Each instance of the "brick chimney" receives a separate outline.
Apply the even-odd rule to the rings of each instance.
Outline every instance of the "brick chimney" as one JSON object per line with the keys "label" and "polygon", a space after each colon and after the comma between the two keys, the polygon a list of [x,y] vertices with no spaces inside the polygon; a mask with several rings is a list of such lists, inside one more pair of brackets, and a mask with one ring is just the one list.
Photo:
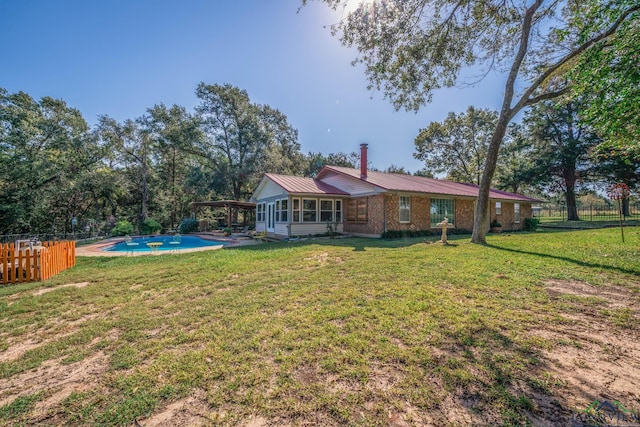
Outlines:
{"label": "brick chimney", "polygon": [[361,144],[360,145],[361,152],[360,159],[360,163],[361,179],[366,179],[367,177],[367,161],[368,163],[367,156],[368,145],[367,143],[363,143]]}

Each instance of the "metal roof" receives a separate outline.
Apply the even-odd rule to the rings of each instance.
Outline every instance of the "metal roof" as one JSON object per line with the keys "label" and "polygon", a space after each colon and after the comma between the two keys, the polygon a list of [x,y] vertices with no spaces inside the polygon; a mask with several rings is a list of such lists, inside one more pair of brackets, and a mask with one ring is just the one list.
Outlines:
{"label": "metal roof", "polygon": [[[373,171],[367,171],[367,176],[364,180],[360,176],[360,170],[351,168],[332,166],[324,166],[318,175],[318,180],[331,171],[339,174],[346,175],[371,184],[383,189],[390,191],[399,191],[423,193],[448,195],[466,197],[478,197],[479,186],[472,184],[460,183],[446,180],[401,174],[384,173]],[[517,194],[494,189],[491,188],[489,198],[496,199],[530,202],[538,202],[538,200],[533,198]]]}
{"label": "metal roof", "polygon": [[316,179],[305,177],[282,175],[267,173],[266,176],[289,193],[308,194],[345,195],[345,196],[350,194],[337,188]]}

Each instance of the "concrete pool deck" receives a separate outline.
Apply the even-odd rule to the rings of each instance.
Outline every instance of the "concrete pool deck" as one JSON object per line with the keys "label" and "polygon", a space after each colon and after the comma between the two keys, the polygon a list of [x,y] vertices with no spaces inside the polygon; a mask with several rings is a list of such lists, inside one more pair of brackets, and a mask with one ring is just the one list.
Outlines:
{"label": "concrete pool deck", "polygon": [[[124,252],[108,251],[104,249],[118,243],[124,241],[124,237],[109,238],[98,242],[76,247],[76,256],[104,256],[108,257],[117,256],[140,256],[176,254],[222,249],[224,247],[234,247],[258,244],[261,242],[245,237],[232,235],[228,237],[218,233],[208,233],[189,234],[184,236],[200,237],[205,240],[212,240],[226,242],[227,246],[209,246],[169,251],[169,250],[149,252]],[[135,238],[141,236],[131,236]]]}

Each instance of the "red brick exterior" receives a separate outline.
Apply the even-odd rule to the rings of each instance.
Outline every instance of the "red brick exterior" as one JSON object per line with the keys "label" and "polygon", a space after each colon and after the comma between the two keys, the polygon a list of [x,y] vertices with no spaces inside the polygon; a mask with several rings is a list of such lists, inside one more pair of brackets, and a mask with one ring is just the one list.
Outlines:
{"label": "red brick exterior", "polygon": [[[411,195],[411,221],[407,223],[399,221],[399,194],[386,194],[366,197],[367,201],[367,222],[351,222],[347,220],[350,214],[345,215],[344,232],[365,235],[380,235],[387,230],[431,230],[430,219],[431,198],[427,196]],[[502,201],[502,214],[496,215],[495,211],[495,201],[490,201],[490,221],[497,219],[502,225],[503,230],[518,230],[523,227],[524,219],[532,216],[531,204],[520,203],[520,222],[515,224],[513,202]],[[472,230],[475,210],[475,201],[468,199],[455,199],[455,214],[454,223],[456,229]],[[348,203],[345,203],[344,207],[348,209]]]}
{"label": "red brick exterior", "polygon": [[515,221],[514,202],[501,201],[501,214],[496,214],[496,201],[490,201],[490,222],[497,220],[501,225],[503,231],[521,230],[524,226],[524,222],[525,218],[532,218],[532,208],[530,203],[520,203],[520,220],[517,224]]}
{"label": "red brick exterior", "polygon": [[411,196],[410,215],[410,223],[400,222],[399,200],[401,196],[390,194],[386,196],[387,219],[387,230],[422,230],[429,229],[430,215],[430,199],[425,196]]}
{"label": "red brick exterior", "polygon": [[455,199],[455,220],[454,224],[456,229],[467,230],[473,230],[473,222],[475,211],[475,205],[474,200],[462,199]]}
{"label": "red brick exterior", "polygon": [[[350,217],[349,212],[346,213],[345,220],[343,226],[344,232],[357,234],[370,235],[381,235],[384,231],[384,219],[385,215],[384,208],[384,195],[377,195],[363,198],[367,200],[367,222],[351,222],[347,219]],[[349,204],[345,203],[346,210],[350,209]]]}

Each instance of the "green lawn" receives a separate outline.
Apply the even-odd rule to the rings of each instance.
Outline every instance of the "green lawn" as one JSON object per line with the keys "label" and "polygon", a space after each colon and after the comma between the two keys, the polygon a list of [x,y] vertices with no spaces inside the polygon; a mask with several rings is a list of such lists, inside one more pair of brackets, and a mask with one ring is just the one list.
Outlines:
{"label": "green lawn", "polygon": [[[0,288],[0,425],[132,425],[137,419],[141,425],[194,425],[392,425],[525,425],[568,420],[572,411],[583,408],[600,394],[640,409],[640,394],[617,392],[616,383],[578,387],[572,372],[595,372],[614,363],[604,357],[619,337],[624,346],[640,342],[640,227],[626,228],[624,245],[618,229],[503,234],[488,237],[488,246],[471,245],[468,236],[454,236],[448,246],[418,238],[390,241],[357,238],[279,243],[179,255],[78,259],[77,266],[46,282]],[[639,347],[629,347],[616,363],[640,373]],[[577,353],[573,369],[560,368],[561,355]],[[596,290],[581,295],[575,289]]]}

